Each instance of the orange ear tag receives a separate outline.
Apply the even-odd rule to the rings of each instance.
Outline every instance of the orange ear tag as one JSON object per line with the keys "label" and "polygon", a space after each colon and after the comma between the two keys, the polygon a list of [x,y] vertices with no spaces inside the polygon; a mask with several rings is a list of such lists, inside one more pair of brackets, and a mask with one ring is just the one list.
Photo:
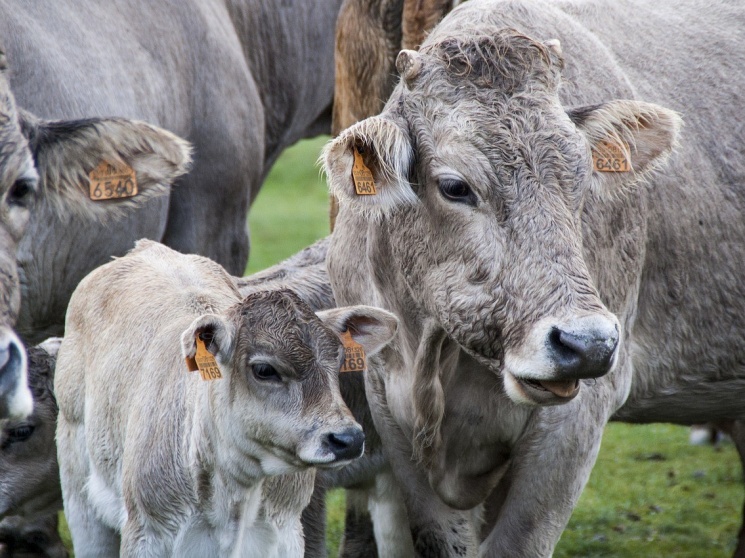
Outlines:
{"label": "orange ear tag", "polygon": [[341,373],[348,372],[354,372],[358,371],[363,372],[366,370],[366,358],[364,348],[352,338],[350,331],[348,330],[341,335],[341,339],[344,346],[345,356],[340,371]]}
{"label": "orange ear tag", "polygon": [[354,162],[352,172],[355,189],[357,195],[373,195],[377,194],[372,173],[365,164],[362,155],[356,145],[353,150],[354,156]]}
{"label": "orange ear tag", "polygon": [[199,370],[202,380],[212,380],[221,379],[222,375],[214,357],[207,349],[202,339],[197,334],[196,341],[196,354],[194,357],[185,359],[189,372]]}
{"label": "orange ear tag", "polygon": [[600,172],[629,172],[631,168],[627,155],[628,151],[627,145],[622,147],[615,143],[604,141],[598,144],[592,153],[594,170]]}
{"label": "orange ear tag", "polygon": [[111,163],[104,160],[89,173],[89,189],[90,199],[96,201],[132,197],[138,194],[138,190],[135,171],[125,163]]}

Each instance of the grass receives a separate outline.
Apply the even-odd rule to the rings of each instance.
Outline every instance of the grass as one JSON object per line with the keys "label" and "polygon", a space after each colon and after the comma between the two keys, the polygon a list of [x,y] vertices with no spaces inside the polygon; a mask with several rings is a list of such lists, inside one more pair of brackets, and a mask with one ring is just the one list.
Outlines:
{"label": "grass", "polygon": [[[731,443],[718,448],[689,446],[687,429],[669,425],[634,426],[612,423],[606,430],[598,461],[587,486],[556,549],[556,558],[581,557],[603,557],[634,558],[650,556],[681,557],[724,557],[732,554],[745,497],[739,460]],[[270,174],[252,209],[249,219],[252,238],[251,256],[247,272],[253,272],[274,264],[328,234],[327,190],[315,164],[324,138],[302,142],[286,151]],[[337,490],[328,495],[328,526],[329,556],[336,556],[343,528],[344,494]]]}

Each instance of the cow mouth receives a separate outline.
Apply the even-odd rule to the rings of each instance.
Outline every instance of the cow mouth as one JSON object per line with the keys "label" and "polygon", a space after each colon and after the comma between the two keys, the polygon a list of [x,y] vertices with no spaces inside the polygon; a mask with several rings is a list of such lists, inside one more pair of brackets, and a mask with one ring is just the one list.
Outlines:
{"label": "cow mouth", "polygon": [[535,403],[543,405],[551,405],[562,404],[570,401],[576,397],[580,390],[580,382],[578,379],[553,381],[515,378],[524,395]]}

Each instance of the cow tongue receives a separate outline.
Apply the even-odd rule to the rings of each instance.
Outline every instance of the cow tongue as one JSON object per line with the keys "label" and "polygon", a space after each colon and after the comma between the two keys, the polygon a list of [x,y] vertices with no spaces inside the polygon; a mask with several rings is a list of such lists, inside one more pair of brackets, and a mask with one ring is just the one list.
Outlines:
{"label": "cow tongue", "polygon": [[573,395],[578,386],[579,382],[578,380],[569,380],[565,381],[539,381],[539,384],[544,388],[556,395],[565,398]]}

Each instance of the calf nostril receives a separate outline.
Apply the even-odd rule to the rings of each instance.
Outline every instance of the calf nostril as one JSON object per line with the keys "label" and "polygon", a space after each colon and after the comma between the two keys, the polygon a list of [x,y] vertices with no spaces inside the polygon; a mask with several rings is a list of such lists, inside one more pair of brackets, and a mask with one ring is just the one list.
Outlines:
{"label": "calf nostril", "polygon": [[363,431],[358,428],[349,428],[339,432],[334,432],[327,434],[325,441],[327,447],[334,455],[337,460],[353,459],[361,456],[364,446],[365,437]]}

